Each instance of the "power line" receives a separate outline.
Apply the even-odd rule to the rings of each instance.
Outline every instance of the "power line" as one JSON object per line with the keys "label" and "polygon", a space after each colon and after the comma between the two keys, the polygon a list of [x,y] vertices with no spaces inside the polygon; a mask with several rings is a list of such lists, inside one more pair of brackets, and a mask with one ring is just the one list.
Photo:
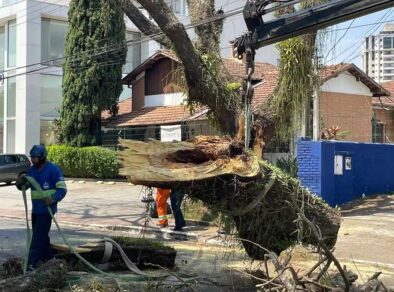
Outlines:
{"label": "power line", "polygon": [[344,38],[349,30],[353,24],[355,20],[356,19],[353,19],[343,34],[336,42],[326,54],[327,55],[329,55],[331,51],[335,49],[337,44]]}
{"label": "power line", "polygon": [[[103,54],[107,54],[112,52],[116,52],[122,49],[125,43],[127,44],[127,47],[137,44],[141,44],[142,42],[149,41],[155,38],[160,36],[164,36],[164,33],[160,32],[158,33],[144,36],[139,38],[139,39],[127,41],[120,44],[116,44],[109,46],[101,48],[97,48],[83,51],[78,53],[79,54],[84,54],[96,51],[97,50],[104,49],[104,50],[89,57],[95,57]],[[229,11],[229,12],[217,15],[195,22],[189,24],[185,26],[186,30],[193,28],[219,20],[234,16],[242,12],[241,8],[237,8]],[[34,66],[42,65],[48,63],[70,58],[77,55],[77,54],[72,54],[74,55],[65,56],[48,60],[41,62],[15,68],[4,70],[4,72],[15,71],[13,70],[28,68]],[[47,67],[42,68],[34,69],[30,71],[24,72],[10,76],[4,77],[2,79],[6,79],[46,69],[52,66],[43,65]],[[74,59],[70,60],[70,62],[76,62],[82,59],[81,57]]]}
{"label": "power line", "polygon": [[[357,42],[356,43],[356,48],[349,54],[344,58],[342,62],[346,60],[355,54],[359,53],[360,51],[359,45],[360,47],[363,43],[365,36],[366,38],[368,34],[371,35],[375,34],[375,33],[380,27],[378,22],[374,27],[371,28],[368,32],[363,35],[362,39],[361,39]],[[391,9],[389,10],[388,10],[386,14],[381,18],[382,20],[389,17],[393,12],[393,10]],[[392,20],[388,21],[386,22],[391,22]],[[350,59],[353,60],[354,58]]]}
{"label": "power line", "polygon": [[[3,73],[16,70],[44,64],[62,60],[67,58],[70,57],[76,56],[78,54],[72,54],[74,55],[65,56],[57,58],[55,58],[40,62],[22,66],[10,68],[6,70],[3,70],[2,73]],[[140,37],[140,42],[138,43],[142,43],[146,41],[151,41],[153,37],[154,38],[157,37],[164,36],[164,33],[159,33],[143,36],[145,37]],[[123,48],[123,43],[121,44],[116,44],[106,47],[109,48],[119,46],[120,49]],[[86,50],[82,52],[79,53],[88,53],[96,51],[94,50],[98,50],[101,48],[98,48],[94,49]],[[186,16],[182,18],[177,18],[180,22],[189,18],[190,17]],[[225,7],[234,3],[237,2],[236,0],[231,2],[224,5],[223,7]],[[126,44],[132,41],[136,44],[138,44],[137,39],[136,40],[132,40],[126,41]],[[51,3],[47,5],[47,6],[64,1],[65,0],[58,0],[57,2]],[[198,25],[199,22],[194,22],[187,25],[189,26],[193,26],[196,24]],[[101,42],[110,39],[108,38],[104,38],[97,41]],[[45,12],[49,13],[54,11],[58,9],[60,7],[58,7],[53,10]],[[13,27],[22,24],[26,22],[24,22],[12,25]],[[233,10],[237,10],[242,8],[237,8],[235,9],[229,10],[229,12],[233,12]],[[205,21],[206,20],[201,20],[201,22]],[[39,9],[35,11],[39,11],[41,9]],[[218,16],[215,16],[211,18],[214,18]],[[66,6],[61,5],[65,8]]]}
{"label": "power line", "polygon": [[[387,11],[383,17],[381,17],[381,21],[363,25],[355,26],[349,29],[354,29],[356,28],[368,26],[373,26],[361,37],[363,38],[353,43],[343,51],[347,51],[357,46],[357,49],[354,49],[351,53],[346,56],[342,62],[346,60],[351,56],[357,51],[359,50],[358,46],[362,44],[364,37],[370,33],[372,34],[379,28],[379,24],[387,23],[390,22],[394,21],[394,19],[392,19],[384,21],[383,20],[391,14],[392,10],[392,8]],[[334,57],[324,63],[325,64],[329,63],[336,59],[336,57]]]}

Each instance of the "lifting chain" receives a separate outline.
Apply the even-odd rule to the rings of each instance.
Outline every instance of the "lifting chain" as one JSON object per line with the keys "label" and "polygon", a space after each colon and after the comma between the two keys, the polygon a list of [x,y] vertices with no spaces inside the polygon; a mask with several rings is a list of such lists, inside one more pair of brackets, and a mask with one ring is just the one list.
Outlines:
{"label": "lifting chain", "polygon": [[253,76],[255,65],[254,61],[255,57],[255,49],[250,47],[246,49],[246,72],[247,74],[246,89],[244,97],[244,102],[245,124],[245,151],[249,150],[249,146],[251,137],[251,129],[252,117],[251,104],[253,93],[252,74]]}

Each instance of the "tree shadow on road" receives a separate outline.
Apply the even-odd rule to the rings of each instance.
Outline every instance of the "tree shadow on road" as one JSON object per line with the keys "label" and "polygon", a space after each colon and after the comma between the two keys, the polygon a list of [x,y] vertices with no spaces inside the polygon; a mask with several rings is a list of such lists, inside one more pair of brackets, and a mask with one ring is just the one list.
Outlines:
{"label": "tree shadow on road", "polygon": [[361,216],[366,216],[375,214],[390,215],[392,216],[394,213],[394,195],[379,195],[377,196],[370,196],[366,198],[354,201],[345,205],[341,206],[341,211],[342,217]]}

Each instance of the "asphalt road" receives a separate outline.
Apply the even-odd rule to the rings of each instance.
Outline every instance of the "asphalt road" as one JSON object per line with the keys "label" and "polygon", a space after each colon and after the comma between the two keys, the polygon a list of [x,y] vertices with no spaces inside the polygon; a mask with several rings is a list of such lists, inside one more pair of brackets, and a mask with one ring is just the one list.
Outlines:
{"label": "asphalt road", "polygon": [[[20,256],[24,256],[26,244],[26,226],[24,220],[12,219],[2,219],[0,222],[0,263],[11,257]],[[63,230],[68,240],[73,244],[80,244],[98,239],[104,236],[107,236],[111,234],[72,228],[72,229],[65,227]],[[57,231],[55,226],[52,226],[52,229],[50,233],[51,241],[58,243],[63,243],[59,233]]]}
{"label": "asphalt road", "polygon": [[[121,225],[143,226],[145,219],[144,205],[141,201],[141,186],[133,186],[126,183],[117,183],[113,185],[99,184],[89,181],[83,184],[76,181],[72,183],[68,181],[67,183],[68,191],[67,195],[58,205],[58,212],[57,217],[59,222],[65,222],[79,224],[99,224],[116,226]],[[1,201],[0,208],[0,216],[12,218],[25,218],[21,192],[17,190],[15,186],[0,186],[0,197]],[[29,209],[31,209],[30,199],[29,201]]]}
{"label": "asphalt road", "polygon": [[[130,185],[126,183],[118,183],[114,185],[100,185],[93,182],[88,182],[84,184],[67,182],[68,188],[68,193],[64,200],[59,204],[58,221],[65,230],[72,243],[84,242],[90,239],[98,238],[103,234],[110,236],[113,231],[97,231],[94,226],[127,227],[135,227],[142,228],[145,223],[145,214],[144,205],[141,201],[141,187]],[[355,203],[342,209],[342,223],[336,247],[335,254],[340,260],[351,268],[360,270],[365,275],[370,275],[377,271],[382,270],[387,280],[394,286],[394,195],[370,198]],[[13,186],[0,187],[0,262],[5,258],[11,255],[23,255],[26,239],[23,202],[20,192]],[[192,230],[200,235],[205,232],[199,241],[202,245],[204,237],[215,236],[216,230]],[[57,242],[61,242],[57,232],[53,232],[52,239]],[[149,227],[154,228],[154,222],[148,222]],[[191,242],[190,246],[196,243]]]}

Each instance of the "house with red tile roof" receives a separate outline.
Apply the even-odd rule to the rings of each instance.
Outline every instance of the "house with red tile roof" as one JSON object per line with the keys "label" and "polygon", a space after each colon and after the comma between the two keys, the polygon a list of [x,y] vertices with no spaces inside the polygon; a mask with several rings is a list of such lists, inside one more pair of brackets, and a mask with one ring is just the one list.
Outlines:
{"label": "house with red tile roof", "polygon": [[[372,101],[376,99],[387,99],[390,94],[390,92],[367,75],[359,68],[353,64],[337,64],[323,67],[320,71],[321,88],[320,97],[321,133],[327,128],[338,126],[343,134],[342,140],[361,142],[374,142],[373,134],[376,130],[373,123],[374,109]],[[262,82],[255,86],[253,103],[254,107],[258,107],[269,99],[269,97],[273,94],[278,83],[278,77],[275,72],[271,74],[267,74]],[[275,152],[289,151],[289,146],[282,142],[274,141],[277,144],[269,145],[267,150]]]}
{"label": "house with red tile roof", "polygon": [[[187,139],[197,135],[203,135],[218,134],[209,124],[207,116],[208,110],[203,107],[194,109],[192,113],[187,106],[186,97],[180,76],[180,61],[173,52],[161,49],[123,78],[123,83],[132,88],[132,97],[119,103],[119,112],[115,117],[111,117],[108,111],[102,114],[103,124],[103,145],[115,145],[118,138],[145,140],[152,138],[164,141],[169,140]],[[241,80],[247,77],[244,62],[234,59],[223,59],[223,69],[229,74]],[[253,82],[257,84],[262,81],[265,75],[271,72],[276,72],[276,67],[270,64],[257,62]]]}
{"label": "house with red tile roof", "polygon": [[334,126],[339,126],[339,128],[347,133],[341,140],[360,142],[377,142],[373,134],[376,130],[372,121],[374,116],[373,104],[373,99],[378,98],[384,98],[390,95],[389,91],[375,81],[354,64],[339,64],[327,66],[321,70],[320,74],[321,84],[320,107],[322,126],[328,128]]}
{"label": "house with red tile roof", "polygon": [[[106,117],[104,131],[111,131],[117,133],[118,137],[144,140],[151,138],[162,140],[175,139],[186,139],[198,134],[211,134],[215,132],[210,128],[207,118],[207,108],[198,108],[192,114],[186,105],[186,98],[179,75],[180,61],[173,52],[162,50],[154,54],[131,72],[123,79],[123,83],[132,88],[132,98],[119,104],[119,114],[114,117]],[[325,67],[320,71],[321,85],[320,109],[321,113],[322,127],[340,126],[341,130],[347,132],[346,140],[364,142],[372,142],[373,126],[371,120],[373,116],[372,98],[386,98],[390,93],[353,64],[340,64],[338,65]],[[253,76],[254,94],[252,101],[253,110],[257,112],[273,93],[278,83],[278,71],[276,67],[270,64],[256,62],[255,72]],[[244,62],[234,59],[223,59],[223,69],[233,76],[242,80],[246,78],[246,72]],[[123,111],[126,107],[124,103],[128,103],[127,110]]]}

